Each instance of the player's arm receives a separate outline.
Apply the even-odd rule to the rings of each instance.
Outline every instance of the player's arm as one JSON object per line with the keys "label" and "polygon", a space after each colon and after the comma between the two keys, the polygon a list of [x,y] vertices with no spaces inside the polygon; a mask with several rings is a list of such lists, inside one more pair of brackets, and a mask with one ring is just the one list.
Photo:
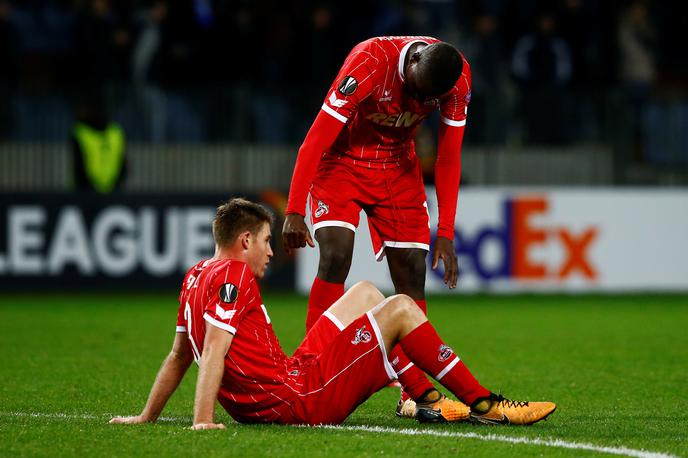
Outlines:
{"label": "player's arm", "polygon": [[348,121],[356,113],[361,102],[371,95],[377,86],[378,72],[378,59],[371,50],[371,40],[358,44],[348,56],[328,92],[321,109],[309,131],[299,151],[292,178],[283,232],[283,243],[288,252],[306,245],[315,246],[304,220],[307,197],[322,155],[329,150]]}
{"label": "player's arm", "polygon": [[331,147],[344,126],[344,122],[322,109],[316,118],[299,150],[292,178],[287,209],[287,214],[283,228],[283,240],[285,248],[289,252],[297,248],[303,247],[307,244],[313,248],[314,244],[304,220],[306,203],[309,189],[323,153]]}
{"label": "player's arm", "polygon": [[440,258],[445,266],[444,282],[451,289],[456,287],[458,276],[458,263],[453,243],[454,235],[454,226],[460,181],[461,167],[460,153],[464,132],[464,125],[451,125],[441,121],[439,129],[438,142],[438,154],[435,166],[435,179],[439,213],[439,220],[437,238],[434,251],[432,268],[437,269]]}
{"label": "player's arm", "polygon": [[147,423],[156,421],[163,409],[183,378],[193,360],[193,356],[187,342],[185,333],[178,332],[175,337],[172,349],[164,361],[157,375],[152,387],[146,404],[142,412],[138,416],[120,417],[116,417],[110,420],[110,424],[132,424]]}
{"label": "player's arm", "polygon": [[458,280],[458,263],[453,243],[456,212],[461,172],[461,150],[467,114],[467,107],[470,100],[471,90],[471,73],[469,65],[464,59],[464,66],[463,71],[455,87],[445,99],[441,106],[441,119],[438,136],[438,153],[435,168],[436,191],[439,217],[437,238],[434,251],[432,268],[436,270],[440,259],[443,261],[445,273],[444,282],[450,288],[455,288]]}
{"label": "player's arm", "polygon": [[233,336],[230,332],[208,323],[206,329],[203,351],[199,366],[199,372],[196,390],[194,408],[194,417],[192,429],[196,430],[207,429],[225,429],[225,425],[214,423],[214,414],[215,404],[224,371],[224,359],[230,347]]}

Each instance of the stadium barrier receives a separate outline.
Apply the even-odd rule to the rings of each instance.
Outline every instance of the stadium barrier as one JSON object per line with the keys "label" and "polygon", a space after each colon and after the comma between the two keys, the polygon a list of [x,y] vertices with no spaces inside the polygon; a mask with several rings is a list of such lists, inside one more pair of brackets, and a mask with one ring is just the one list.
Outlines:
{"label": "stadium barrier", "polygon": [[[124,194],[110,196],[61,194],[32,194],[0,195],[0,290],[35,291],[39,290],[140,289],[178,288],[187,269],[202,259],[213,256],[214,248],[211,232],[211,222],[217,205],[227,199],[228,195],[210,194],[194,194],[146,195]],[[275,256],[266,274],[266,283],[273,287],[293,288],[293,261],[285,255],[276,237]],[[274,227],[282,228],[279,213]],[[247,195],[252,199],[260,201],[260,195]]]}
{"label": "stadium barrier", "polygon": [[[457,292],[589,292],[688,291],[688,190],[656,190],[636,188],[599,189],[593,190],[570,188],[468,188],[460,192],[454,241],[461,271]],[[394,291],[385,262],[377,263],[374,258],[367,222],[363,213],[356,236],[353,260],[348,285],[360,280],[369,280],[387,292]],[[303,293],[308,292],[317,269],[317,249],[300,250],[297,260],[297,289]],[[430,292],[448,292],[442,281],[443,270],[430,270],[431,258],[429,256],[426,290]],[[427,196],[434,244],[437,216],[437,205],[434,188],[427,188]]]}
{"label": "stadium barrier", "polygon": [[[209,145],[193,144],[159,145],[133,143],[128,146],[127,155],[129,174],[124,187],[125,191],[137,193],[156,192],[226,192],[232,190],[257,193],[266,188],[285,190],[289,188],[298,147],[230,144]],[[572,147],[492,149],[488,148],[465,148],[462,154],[462,178],[465,183],[476,185],[599,185],[611,184],[613,180],[613,160],[611,150],[596,146]],[[0,192],[14,192],[69,191],[72,186],[72,159],[66,144],[8,143],[0,145]]]}

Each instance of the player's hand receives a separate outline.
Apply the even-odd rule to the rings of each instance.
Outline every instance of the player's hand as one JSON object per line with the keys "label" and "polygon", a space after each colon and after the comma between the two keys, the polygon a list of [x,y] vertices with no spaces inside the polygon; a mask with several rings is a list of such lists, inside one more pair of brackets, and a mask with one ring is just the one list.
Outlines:
{"label": "player's hand", "polygon": [[315,246],[309,230],[302,215],[296,214],[287,214],[285,220],[282,233],[283,239],[283,244],[287,253],[292,254],[295,249],[305,247],[307,243],[311,247]]}
{"label": "player's hand", "polygon": [[440,258],[443,261],[445,274],[444,275],[444,282],[450,289],[454,289],[456,287],[458,278],[458,263],[454,247],[453,242],[447,238],[439,236],[436,241],[434,251],[432,269],[435,270],[438,266]]}
{"label": "player's hand", "polygon": [[140,424],[152,422],[150,420],[146,419],[141,415],[136,416],[114,417],[107,423],[112,424]]}
{"label": "player's hand", "polygon": [[212,423],[198,423],[190,427],[191,430],[206,430],[219,429],[223,430],[226,429],[226,425],[219,423],[220,424]]}

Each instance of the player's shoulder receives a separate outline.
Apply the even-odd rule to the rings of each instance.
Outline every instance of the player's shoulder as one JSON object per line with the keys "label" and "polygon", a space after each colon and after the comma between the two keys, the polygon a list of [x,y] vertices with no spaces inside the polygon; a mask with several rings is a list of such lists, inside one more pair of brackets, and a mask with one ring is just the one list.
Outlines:
{"label": "player's shoulder", "polygon": [[228,283],[233,283],[238,287],[249,283],[255,279],[247,263],[238,260],[224,259],[224,260],[215,260],[210,267],[211,271],[210,272],[212,282],[221,284]]}
{"label": "player's shoulder", "polygon": [[462,71],[454,86],[450,92],[446,95],[445,100],[451,99],[453,97],[460,97],[465,99],[466,103],[470,102],[471,94],[472,78],[470,66],[469,62],[461,52],[459,52],[462,62]]}

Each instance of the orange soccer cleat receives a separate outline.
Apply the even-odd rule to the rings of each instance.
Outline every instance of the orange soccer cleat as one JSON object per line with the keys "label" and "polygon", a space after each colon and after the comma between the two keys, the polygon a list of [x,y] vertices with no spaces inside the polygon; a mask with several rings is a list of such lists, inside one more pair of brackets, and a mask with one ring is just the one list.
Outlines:
{"label": "orange soccer cleat", "polygon": [[420,422],[440,423],[468,421],[470,417],[470,408],[461,402],[450,399],[443,395],[437,401],[422,403],[415,403],[412,399],[400,400],[397,409],[397,415],[403,417],[414,417]]}
{"label": "orange soccer cleat", "polygon": [[[475,423],[479,423],[497,425],[529,425],[545,419],[556,410],[556,404],[549,402],[539,402],[517,401],[507,399],[500,395],[493,394],[488,398],[475,404],[470,414],[470,420]],[[477,410],[481,403],[490,401],[489,408],[483,412]]]}

